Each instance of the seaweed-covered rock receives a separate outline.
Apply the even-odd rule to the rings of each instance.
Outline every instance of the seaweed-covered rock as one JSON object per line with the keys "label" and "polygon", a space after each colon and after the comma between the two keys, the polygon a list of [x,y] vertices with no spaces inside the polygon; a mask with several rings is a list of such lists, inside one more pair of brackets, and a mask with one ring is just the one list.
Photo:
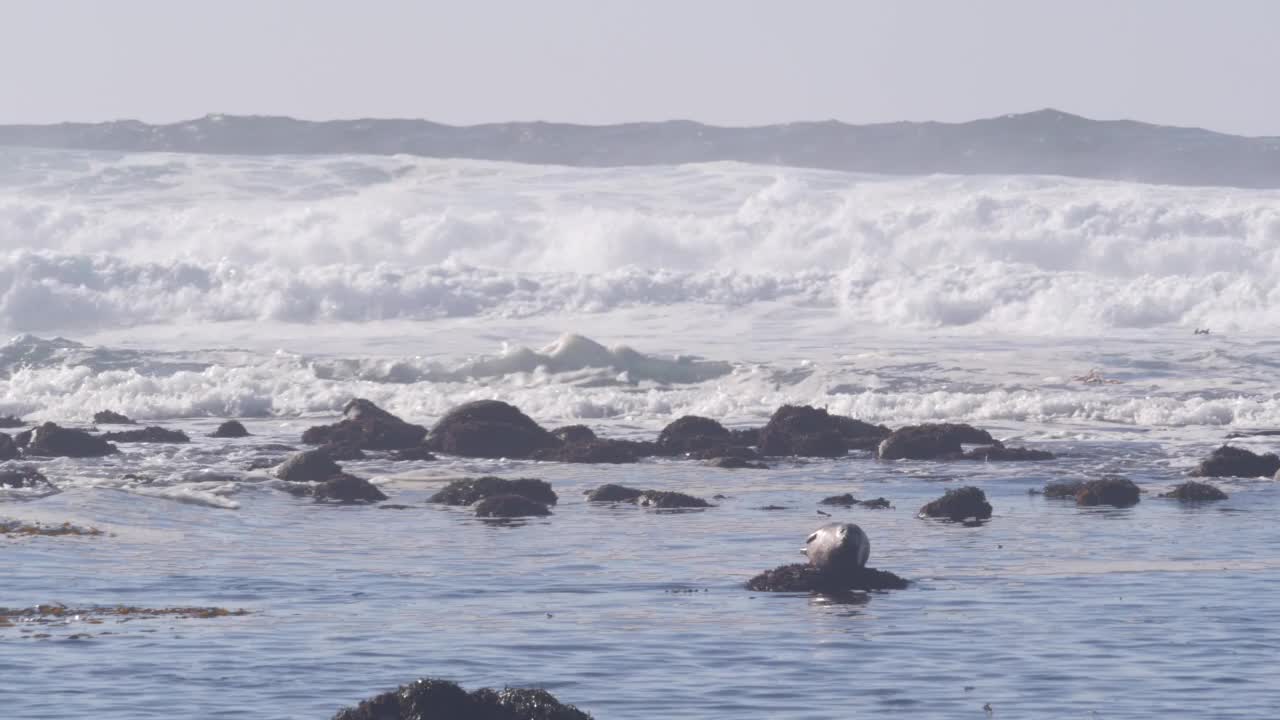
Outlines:
{"label": "seaweed-covered rock", "polygon": [[433,451],[469,457],[500,458],[528,458],[540,449],[560,447],[561,441],[514,406],[495,400],[483,400],[463,404],[449,411],[433,428],[426,444]]}
{"label": "seaweed-covered rock", "polygon": [[892,508],[891,502],[881,496],[870,500],[866,500],[859,502],[860,506],[869,509],[888,509]]}
{"label": "seaweed-covered rock", "polygon": [[0,433],[0,462],[15,459],[21,454],[20,448],[11,436],[5,433]]}
{"label": "seaweed-covered rock", "polygon": [[1050,452],[1016,447],[1006,447],[1002,445],[992,445],[975,448],[964,453],[963,458],[971,460],[1001,462],[1032,461],[1042,461],[1054,459],[1054,455]]}
{"label": "seaweed-covered rock", "polygon": [[548,483],[540,479],[528,478],[507,479],[491,476],[477,478],[469,478],[453,481],[430,497],[427,502],[448,505],[470,505],[489,497],[500,495],[519,495],[545,505],[555,505],[559,499]]}
{"label": "seaweed-covered rock", "polygon": [[1193,481],[1187,481],[1175,487],[1169,492],[1162,494],[1161,497],[1176,499],[1185,502],[1204,502],[1228,499],[1228,495],[1220,489],[1210,484]]}
{"label": "seaweed-covered rock", "polygon": [[110,410],[105,410],[94,413],[93,420],[94,424],[116,424],[131,425],[136,424],[135,421],[124,415]]}
{"label": "seaweed-covered rock", "polygon": [[585,443],[593,441],[597,439],[595,432],[585,425],[573,425],[560,427],[551,431],[551,434],[564,443]]}
{"label": "seaweed-covered rock", "polygon": [[759,433],[759,446],[762,454],[775,456],[784,455],[820,457],[841,457],[850,449],[872,449],[891,434],[889,429],[846,417],[831,415],[827,410],[804,406],[786,405],[776,410],[769,422]]}
{"label": "seaweed-covered rock", "polygon": [[718,422],[708,418],[696,416],[684,416],[668,424],[659,434],[657,445],[660,452],[669,455],[674,455],[722,447],[732,444],[732,434]]}
{"label": "seaweed-covered rock", "polygon": [[390,459],[397,461],[434,461],[438,459],[427,447],[421,445],[393,452]]}
{"label": "seaweed-covered rock", "polygon": [[570,705],[564,705],[544,690],[507,688],[499,692],[485,687],[469,694],[455,683],[444,680],[425,678],[361,702],[356,707],[343,709],[334,716],[334,720],[591,720],[591,716]]}
{"label": "seaweed-covered rock", "polygon": [[1193,476],[1208,477],[1271,477],[1280,471],[1280,457],[1273,453],[1259,455],[1248,450],[1227,445],[1215,449],[1192,473]]}
{"label": "seaweed-covered rock", "polygon": [[638,462],[641,456],[641,451],[637,443],[623,440],[594,439],[576,442],[567,442],[559,447],[539,449],[531,455],[535,460],[569,463],[596,464],[625,464]]}
{"label": "seaweed-covered rock", "polygon": [[302,452],[294,455],[289,458],[276,469],[275,474],[280,479],[292,482],[321,482],[343,471],[326,450],[321,449]]}
{"label": "seaweed-covered rock", "polygon": [[921,516],[944,519],[960,522],[971,519],[983,520],[992,517],[992,506],[988,503],[982,490],[972,485],[960,488],[947,490],[943,496],[924,505],[919,512]]}
{"label": "seaweed-covered rock", "polygon": [[143,429],[105,433],[101,435],[102,439],[113,442],[122,443],[169,443],[174,444],[189,443],[190,439],[185,432],[178,430],[172,430],[155,426],[150,426]]}
{"label": "seaweed-covered rock", "polygon": [[635,502],[645,491],[614,484],[604,484],[588,492],[586,499],[590,502]]}
{"label": "seaweed-covered rock", "polygon": [[710,503],[702,499],[682,493],[671,491],[665,491],[647,490],[635,500],[641,506],[662,509],[691,508],[702,508],[711,507]]}
{"label": "seaweed-covered rock", "polygon": [[0,429],[11,429],[25,427],[28,423],[18,417],[11,415],[0,416]]}
{"label": "seaweed-covered rock", "polygon": [[746,585],[747,589],[759,592],[808,592],[836,594],[854,591],[870,591],[903,589],[909,586],[909,582],[891,572],[865,567],[853,571],[839,572],[827,572],[808,564],[788,564],[766,571],[750,579]]}
{"label": "seaweed-covered rock", "polygon": [[33,456],[52,457],[100,457],[114,454],[119,452],[117,447],[106,440],[83,431],[63,428],[51,422],[46,422],[35,429],[32,433],[25,449],[26,454]]}
{"label": "seaweed-covered rock", "polygon": [[521,495],[510,494],[488,496],[474,505],[475,515],[482,518],[491,518],[495,517],[504,518],[546,516],[552,514],[547,506]]}
{"label": "seaweed-covered rock", "polygon": [[241,422],[234,420],[229,420],[222,423],[211,435],[211,437],[220,438],[241,438],[250,436],[250,434]]}
{"label": "seaweed-covered rock", "polygon": [[1071,481],[1060,481],[1047,484],[1042,491],[1045,498],[1064,499],[1074,499],[1085,483],[1079,480],[1073,480]]}
{"label": "seaweed-covered rock", "polygon": [[1110,476],[1085,482],[1078,491],[1076,495],[1077,506],[1091,506],[1108,505],[1121,508],[1131,506],[1138,503],[1140,499],[1140,490],[1134,483],[1126,478],[1114,476]]}
{"label": "seaweed-covered rock", "polygon": [[340,472],[312,486],[311,494],[318,500],[330,500],[342,502],[377,502],[388,499],[386,495],[368,480],[345,473]]}
{"label": "seaweed-covered rock", "polygon": [[851,493],[846,493],[840,495],[830,496],[819,501],[820,505],[851,507],[860,503]]}
{"label": "seaweed-covered rock", "polygon": [[748,469],[767,470],[768,466],[762,463],[754,463],[745,458],[731,455],[712,459],[708,462],[709,466],[725,469]]}
{"label": "seaweed-covered rock", "polygon": [[25,466],[27,467],[8,468],[0,469],[0,487],[19,489],[27,489],[40,487],[45,488],[53,488],[52,483],[35,467]]}
{"label": "seaweed-covered rock", "polygon": [[894,431],[879,444],[876,455],[885,460],[902,459],[927,460],[959,458],[962,454],[961,444],[999,444],[989,433],[966,424],[941,423],[907,426]]}
{"label": "seaweed-covered rock", "polygon": [[428,433],[425,427],[409,423],[364,398],[357,398],[348,402],[343,410],[344,419],[335,424],[311,427],[303,433],[302,442],[311,445],[336,445],[351,446],[368,450],[402,450],[420,445]]}

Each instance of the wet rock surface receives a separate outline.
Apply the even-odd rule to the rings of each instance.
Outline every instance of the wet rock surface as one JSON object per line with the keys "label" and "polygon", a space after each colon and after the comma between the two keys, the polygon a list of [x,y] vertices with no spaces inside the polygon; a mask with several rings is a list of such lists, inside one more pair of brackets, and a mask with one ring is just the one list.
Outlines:
{"label": "wet rock surface", "polygon": [[759,448],[763,455],[774,456],[841,457],[851,449],[873,449],[891,433],[888,428],[867,423],[851,418],[832,415],[826,410],[805,406],[786,405],[775,411],[768,424],[759,431]]}
{"label": "wet rock surface", "polygon": [[15,459],[20,456],[21,450],[18,445],[12,437],[5,433],[0,433],[0,462]]}
{"label": "wet rock surface", "polygon": [[1075,494],[1077,505],[1084,506],[1093,506],[1106,505],[1122,508],[1137,504],[1140,499],[1140,489],[1132,481],[1122,477],[1111,476],[1085,482]]}
{"label": "wet rock surface", "polygon": [[746,458],[734,456],[728,456],[726,457],[719,457],[709,460],[707,464],[711,466],[726,469],[744,469],[767,470],[768,466],[762,463],[752,462]]}
{"label": "wet rock surface", "polygon": [[1063,481],[1048,483],[1041,492],[1046,498],[1061,499],[1074,499],[1077,494],[1083,487],[1085,481],[1073,480],[1069,481]]}
{"label": "wet rock surface", "polygon": [[239,438],[251,436],[243,424],[235,420],[230,420],[220,424],[218,428],[211,434],[211,437],[220,438]]}
{"label": "wet rock surface", "polygon": [[112,424],[131,425],[136,424],[135,421],[124,415],[110,410],[104,410],[95,413],[93,417],[94,424]]}
{"label": "wet rock surface", "polygon": [[365,450],[401,450],[414,447],[422,443],[427,434],[425,427],[409,423],[364,398],[357,398],[348,402],[343,411],[344,418],[336,424],[311,427],[303,433],[302,442],[311,445],[336,445],[356,447]]}
{"label": "wet rock surface", "polygon": [[537,450],[532,453],[533,460],[586,464],[626,464],[638,462],[644,453],[641,444],[622,440],[592,439],[581,441],[567,442],[562,446]]}
{"label": "wet rock surface", "polygon": [[837,594],[855,591],[873,591],[905,589],[909,585],[908,581],[893,573],[872,568],[860,568],[855,571],[839,572],[827,572],[808,564],[788,564],[763,572],[750,579],[746,584],[747,589],[759,592],[804,592],[828,594]]}
{"label": "wet rock surface", "polygon": [[605,484],[588,492],[586,498],[590,502],[634,502],[646,491],[613,484]]}
{"label": "wet rock surface", "polygon": [[310,494],[318,500],[326,500],[342,502],[377,502],[388,499],[386,495],[369,481],[346,473],[341,472],[315,484]]}
{"label": "wet rock surface", "polygon": [[544,505],[555,505],[559,498],[548,483],[540,479],[528,478],[507,479],[491,476],[477,478],[470,478],[453,481],[430,497],[426,502],[449,505],[470,505],[490,497],[501,495],[518,495]]}
{"label": "wet rock surface", "polygon": [[468,693],[452,681],[425,678],[361,702],[357,706],[340,710],[332,720],[591,720],[591,716],[571,705],[563,704],[545,690],[508,688],[500,691],[484,688]]}
{"label": "wet rock surface", "polygon": [[30,456],[51,457],[101,457],[119,453],[118,448],[106,440],[83,431],[63,428],[48,421],[35,429],[30,436],[24,452]]}
{"label": "wet rock surface", "polygon": [[320,482],[342,472],[341,468],[334,460],[328,452],[322,449],[301,452],[291,456],[275,470],[275,476],[283,480],[294,482]]}
{"label": "wet rock surface", "polygon": [[552,513],[547,506],[521,495],[511,494],[503,494],[487,497],[474,505],[475,515],[482,518],[506,518],[548,516]]}
{"label": "wet rock surface", "polygon": [[997,441],[985,431],[966,424],[941,423],[907,426],[894,431],[881,442],[877,449],[877,456],[886,460],[904,459],[923,460],[954,459],[962,456],[962,444],[1000,445]]}
{"label": "wet rock surface", "polygon": [[24,467],[0,468],[0,488],[22,489],[43,488],[53,489],[53,485],[44,474],[34,467],[28,466]]}
{"label": "wet rock surface", "polygon": [[659,452],[668,455],[675,455],[700,451],[728,446],[732,444],[732,434],[716,420],[698,416],[684,416],[668,424],[659,434],[657,445]]}
{"label": "wet rock surface", "polygon": [[493,400],[482,400],[464,404],[449,411],[432,429],[425,445],[433,451],[469,457],[496,458],[529,458],[539,450],[557,448],[562,444],[560,440],[515,407],[504,402]]}
{"label": "wet rock surface", "polygon": [[434,461],[438,460],[437,456],[424,446],[418,446],[393,452],[390,457],[393,461]]}
{"label": "wet rock surface", "polygon": [[190,442],[190,438],[185,432],[154,426],[150,426],[142,429],[104,433],[101,438],[110,442],[125,443],[168,443],[177,444]]}
{"label": "wet rock surface", "polygon": [[593,441],[597,439],[597,435],[588,427],[580,424],[560,427],[551,431],[551,434],[563,443],[585,443]]}
{"label": "wet rock surface", "polygon": [[647,490],[636,499],[637,504],[643,507],[650,507],[660,509],[698,508],[706,508],[712,505],[705,500],[679,492]]}
{"label": "wet rock surface", "polygon": [[1227,445],[1223,445],[1212,452],[1210,456],[1201,462],[1191,475],[1202,477],[1271,477],[1280,472],[1280,457],[1273,453],[1257,454],[1245,449]]}
{"label": "wet rock surface", "polygon": [[1175,499],[1185,502],[1208,502],[1228,499],[1228,495],[1222,490],[1211,484],[1193,481],[1188,481],[1176,486],[1168,492],[1159,497]]}
{"label": "wet rock surface", "polygon": [[971,486],[946,490],[943,496],[928,503],[920,509],[919,514],[926,517],[944,519],[959,522],[972,519],[983,520],[992,517],[992,508],[981,489]]}

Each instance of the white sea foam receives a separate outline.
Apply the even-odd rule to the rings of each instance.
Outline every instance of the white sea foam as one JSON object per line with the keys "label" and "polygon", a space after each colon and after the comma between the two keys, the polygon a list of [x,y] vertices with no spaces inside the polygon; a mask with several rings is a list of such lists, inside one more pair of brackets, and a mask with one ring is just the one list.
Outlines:
{"label": "white sea foam", "polygon": [[75,330],[174,321],[264,320],[297,323],[478,316],[526,317],[561,312],[603,312],[626,307],[702,303],[744,308],[766,301],[830,309],[867,324],[910,328],[967,327],[1031,333],[1067,333],[1170,325],[1252,330],[1274,327],[1280,314],[1280,192],[1165,187],[1041,177],[954,177],[890,178],[820,171],[717,164],[659,168],[579,169],[395,157],[265,158],[106,154],[0,149],[0,327],[15,331]]}

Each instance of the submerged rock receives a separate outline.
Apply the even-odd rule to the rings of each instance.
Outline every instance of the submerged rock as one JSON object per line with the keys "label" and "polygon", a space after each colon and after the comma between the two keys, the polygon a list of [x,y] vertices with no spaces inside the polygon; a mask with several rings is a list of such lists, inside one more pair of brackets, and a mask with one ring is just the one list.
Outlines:
{"label": "submerged rock", "polygon": [[846,572],[827,572],[808,564],[788,564],[763,572],[750,579],[746,584],[747,589],[759,592],[803,592],[837,594],[855,591],[875,591],[905,589],[910,583],[894,573],[871,568],[862,568]]}
{"label": "submerged rock", "polygon": [[470,478],[453,481],[430,497],[426,502],[449,505],[470,505],[489,497],[501,495],[519,495],[536,502],[546,505],[555,505],[559,499],[547,482],[539,479],[527,478],[507,479],[491,476],[476,478]]}
{"label": "submerged rock", "polygon": [[1140,499],[1140,490],[1134,483],[1126,478],[1111,476],[1085,482],[1075,494],[1077,505],[1084,506],[1091,506],[1108,505],[1121,508],[1131,506],[1138,503]]}
{"label": "submerged rock", "polygon": [[1002,445],[993,445],[975,448],[963,454],[964,458],[969,460],[1006,462],[1015,461],[1043,461],[1056,458],[1051,452],[1015,447],[1006,447]]}
{"label": "submerged rock", "polygon": [[971,519],[983,520],[992,517],[992,506],[988,503],[982,490],[972,485],[960,488],[947,490],[943,496],[928,503],[920,509],[919,516],[944,519],[960,522]]}
{"label": "submerged rock", "polygon": [[768,470],[768,466],[762,463],[754,463],[745,458],[736,456],[728,456],[715,458],[707,462],[709,466],[725,469],[747,469]]}
{"label": "submerged rock", "polygon": [[221,423],[218,428],[211,434],[211,437],[220,438],[239,438],[251,436],[250,434],[241,422],[234,420],[231,420]]}
{"label": "submerged rock", "polygon": [[1085,483],[1079,480],[1073,480],[1071,481],[1065,481],[1053,482],[1046,485],[1043,490],[1043,494],[1046,498],[1065,499],[1074,499]]}
{"label": "submerged rock", "polygon": [[47,488],[53,489],[53,484],[37,469],[32,466],[0,469],[0,487],[4,487],[16,489]]}
{"label": "submerged rock", "polygon": [[769,422],[759,433],[759,446],[762,454],[773,456],[841,457],[851,449],[873,449],[891,433],[890,429],[847,417],[832,415],[826,410],[805,406],[786,405],[776,410]]}
{"label": "submerged rock", "polygon": [[696,416],[684,416],[668,424],[659,434],[657,445],[660,452],[667,455],[676,455],[732,445],[732,437],[729,431],[717,421],[708,418]]}
{"label": "submerged rock", "polygon": [[1201,462],[1191,475],[1203,477],[1270,477],[1280,472],[1280,457],[1272,453],[1259,455],[1248,450],[1227,445],[1223,445],[1212,452],[1210,457]]}
{"label": "submerged rock", "polygon": [[276,469],[275,474],[280,479],[293,482],[320,482],[341,473],[342,469],[324,449],[318,449],[302,452],[294,455],[289,458]]}
{"label": "submerged rock", "polygon": [[503,494],[487,497],[475,504],[475,516],[483,518],[495,517],[506,518],[542,516],[550,515],[551,511],[547,506],[521,495],[511,494]]}
{"label": "submerged rock", "polygon": [[0,462],[14,459],[20,456],[21,452],[19,447],[12,437],[4,433],[0,433]]}
{"label": "submerged rock", "polygon": [[25,451],[27,455],[47,457],[100,457],[119,453],[118,448],[101,437],[96,437],[84,431],[62,428],[51,422],[46,422],[35,429],[30,436]]}
{"label": "submerged rock", "polygon": [[110,410],[105,410],[94,413],[93,420],[94,424],[116,424],[131,425],[136,424],[135,421],[124,415]]}
{"label": "submerged rock", "polygon": [[332,720],[505,720],[591,720],[591,716],[570,705],[564,705],[548,692],[537,689],[505,689],[500,691],[484,688],[468,693],[455,683],[444,680],[425,678],[361,702],[357,706],[339,711]]}
{"label": "submerged rock", "polygon": [[1210,484],[1193,481],[1187,481],[1173,488],[1170,492],[1164,493],[1160,497],[1176,499],[1185,502],[1202,502],[1224,500],[1228,499],[1228,495],[1220,489]]}
{"label": "submerged rock", "polygon": [[614,484],[604,484],[587,493],[587,501],[592,502],[635,502],[645,491]]}
{"label": "submerged rock", "polygon": [[357,398],[348,402],[343,410],[344,419],[335,424],[311,427],[303,433],[302,442],[311,445],[339,445],[371,450],[400,450],[418,446],[427,434],[426,428],[405,421],[378,406],[367,399]]}
{"label": "submerged rock", "polygon": [[101,436],[104,440],[122,443],[170,443],[174,444],[189,443],[190,439],[185,432],[177,430],[171,430],[155,426],[150,426],[143,429],[105,433]]}
{"label": "submerged rock", "polygon": [[1000,445],[988,432],[964,424],[942,423],[907,426],[894,431],[878,445],[877,457],[888,460],[899,459],[932,460],[957,458],[962,456],[962,443]]}
{"label": "submerged rock", "polygon": [[705,500],[679,492],[647,490],[636,499],[637,504],[643,507],[651,507],[661,509],[694,508],[706,508],[712,506]]}
{"label": "submerged rock", "polygon": [[538,450],[558,447],[562,442],[514,406],[495,400],[482,400],[464,404],[449,411],[433,428],[427,441],[429,449],[439,452],[469,457],[500,458],[528,458]]}

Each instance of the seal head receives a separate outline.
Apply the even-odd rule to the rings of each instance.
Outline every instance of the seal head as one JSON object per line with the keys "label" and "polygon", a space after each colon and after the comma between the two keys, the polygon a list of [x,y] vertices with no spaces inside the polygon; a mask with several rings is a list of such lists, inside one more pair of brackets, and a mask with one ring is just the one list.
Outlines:
{"label": "seal head", "polygon": [[870,543],[864,531],[857,524],[843,523],[832,523],[819,528],[808,537],[803,551],[812,566],[825,571],[844,572],[858,570],[864,568],[869,557]]}

